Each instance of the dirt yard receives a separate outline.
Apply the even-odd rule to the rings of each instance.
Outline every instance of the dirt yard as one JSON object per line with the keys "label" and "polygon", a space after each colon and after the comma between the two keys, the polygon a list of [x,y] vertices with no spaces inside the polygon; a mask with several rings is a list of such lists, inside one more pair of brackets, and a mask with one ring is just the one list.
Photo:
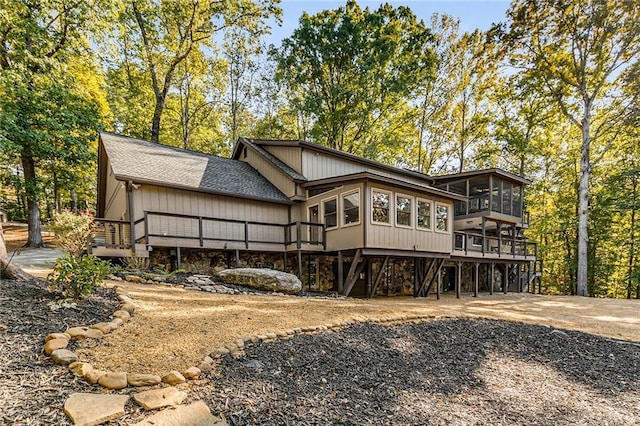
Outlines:
{"label": "dirt yard", "polygon": [[[26,244],[27,238],[27,224],[13,222],[2,224],[3,233],[6,247],[8,252],[12,252],[19,249],[24,250],[31,250],[31,248],[26,248],[22,247]],[[53,235],[43,229],[43,239],[48,247],[55,247],[55,243]]]}
{"label": "dirt yard", "polygon": [[[298,327],[323,324],[339,320],[376,317],[382,318],[405,314],[420,314],[476,316],[550,326],[561,329],[581,331],[615,339],[640,342],[640,301],[517,294],[474,297],[465,294],[460,300],[446,294],[441,300],[405,298],[378,298],[370,300],[348,299],[339,300],[263,295],[223,295],[163,286],[122,284],[138,306],[133,321],[96,343],[85,343],[80,357],[89,360],[98,368],[118,371],[163,373],[173,369],[182,370],[198,363],[213,349],[242,337]],[[117,282],[106,282],[111,286]]]}

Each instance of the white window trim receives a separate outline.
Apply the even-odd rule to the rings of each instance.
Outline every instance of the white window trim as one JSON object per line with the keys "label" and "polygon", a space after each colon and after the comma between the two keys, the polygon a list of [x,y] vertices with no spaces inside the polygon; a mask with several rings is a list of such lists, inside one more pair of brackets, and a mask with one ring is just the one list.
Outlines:
{"label": "white window trim", "polygon": [[[390,191],[376,188],[372,187],[371,190],[371,194],[370,223],[375,225],[392,227],[393,225],[394,216],[392,212],[392,200],[394,200],[393,193]],[[373,192],[386,193],[389,197],[389,223],[383,222],[379,222],[374,220],[373,211]]]}
{"label": "white window trim", "polygon": [[[339,228],[340,222],[340,218],[338,217],[340,213],[340,208],[338,199],[338,195],[334,195],[320,200],[319,205],[320,203],[321,219],[322,219],[321,223],[325,225],[325,231],[331,231]],[[325,201],[336,200],[336,226],[332,227],[327,227],[325,221]]]}
{"label": "white window trim", "polygon": [[[416,208],[415,221],[415,229],[419,231],[428,232],[434,232],[434,206],[435,204],[433,200],[423,198],[419,197],[416,197],[416,203],[415,210]],[[429,228],[425,228],[418,226],[418,204],[420,201],[429,203]]]}
{"label": "white window trim", "polygon": [[[307,205],[307,222],[311,223],[311,219],[309,210],[313,207],[316,206],[318,207],[318,216],[319,214],[318,220],[319,222],[317,223],[323,223],[320,219],[321,208],[319,203],[318,202],[314,202],[314,203]],[[324,216],[321,217],[324,218]]]}
{"label": "white window trim", "polygon": [[[447,234],[451,234],[451,206],[447,204],[438,202],[435,202],[434,211],[434,230],[436,233]],[[442,231],[437,229],[437,208],[438,206],[442,206],[447,208],[447,229],[446,231]]]}
{"label": "white window trim", "polygon": [[[396,193],[394,199],[394,222],[396,227],[406,229],[414,229],[413,225],[415,214],[414,216],[415,210],[415,197],[407,194],[400,193]],[[409,221],[409,225],[402,225],[398,224],[397,217],[397,202],[398,198],[406,198],[410,200],[411,206],[410,216]]]}
{"label": "white window trim", "polygon": [[[360,188],[356,188],[358,189],[348,191],[341,193],[339,197],[340,201],[339,204],[340,210],[339,208],[340,215],[339,222],[342,228],[360,225],[362,221],[362,198]],[[358,207],[359,211],[358,221],[350,223],[345,223],[343,201],[344,197],[355,193],[358,193],[359,205]]]}

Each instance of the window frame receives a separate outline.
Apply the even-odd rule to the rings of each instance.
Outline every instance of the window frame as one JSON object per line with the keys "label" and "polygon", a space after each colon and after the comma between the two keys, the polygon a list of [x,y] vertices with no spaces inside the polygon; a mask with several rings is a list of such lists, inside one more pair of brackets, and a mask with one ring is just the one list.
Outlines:
{"label": "window frame", "polygon": [[[399,228],[410,229],[414,229],[413,223],[414,219],[414,213],[415,197],[407,194],[399,193],[395,193],[394,200],[394,222],[395,226]],[[409,225],[399,224],[398,221],[398,198],[404,198],[409,200],[411,209],[409,213],[409,222],[408,220]]]}
{"label": "window frame", "polygon": [[[447,234],[451,234],[450,216],[451,217],[450,205],[440,202],[435,201],[434,210],[434,231],[438,233]],[[445,207],[447,212],[446,225],[446,230],[439,230],[437,226],[438,222],[437,214],[439,206]]]}
{"label": "window frame", "polygon": [[[340,224],[338,214],[339,210],[340,212],[338,198],[337,194],[320,200],[321,211],[322,215],[322,221],[321,223],[325,226],[325,230],[328,231],[334,230],[339,228]],[[327,227],[326,218],[325,203],[334,199],[336,203],[336,212],[335,210],[336,218],[336,225],[331,227]]]}
{"label": "window frame", "polygon": [[[347,191],[340,193],[340,206],[339,211],[341,212],[340,217],[340,223],[342,228],[360,225],[362,221],[362,198],[360,188],[355,188],[357,189]],[[358,195],[358,220],[355,222],[346,223],[345,219],[344,198],[348,196],[357,193]]]}
{"label": "window frame", "polygon": [[[433,223],[434,221],[434,205],[435,205],[434,201],[426,198],[416,197],[416,206],[415,225],[415,229],[419,231],[428,232],[434,232],[434,227]],[[429,221],[428,228],[421,227],[418,225],[419,215],[419,210],[418,203],[423,202],[429,203]]]}
{"label": "window frame", "polygon": [[[392,191],[371,187],[371,199],[370,220],[371,224],[383,226],[387,226],[392,227],[393,225],[392,211],[391,206],[391,202],[393,198],[393,193]],[[388,216],[389,222],[379,222],[374,219],[374,211],[373,194],[374,192],[383,193],[389,196]]]}

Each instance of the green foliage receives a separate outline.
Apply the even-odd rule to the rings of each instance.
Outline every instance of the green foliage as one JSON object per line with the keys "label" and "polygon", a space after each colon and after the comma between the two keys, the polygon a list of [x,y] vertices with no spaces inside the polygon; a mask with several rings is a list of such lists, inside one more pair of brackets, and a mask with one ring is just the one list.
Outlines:
{"label": "green foliage", "polygon": [[100,260],[93,255],[75,256],[66,252],[57,262],[48,278],[53,284],[54,288],[59,289],[66,296],[74,299],[78,299],[85,295],[93,293],[100,283],[110,272],[110,268],[108,263]]}
{"label": "green foliage", "polygon": [[305,13],[300,19],[300,24],[291,37],[284,40],[281,48],[271,52],[278,65],[277,77],[286,87],[292,107],[304,115],[314,118],[310,133],[316,141],[334,148],[359,154],[374,151],[367,143],[377,140],[386,142],[393,129],[384,126],[385,121],[392,119],[421,84],[431,78],[434,60],[432,49],[433,36],[421,20],[420,23],[408,7],[394,8],[387,4],[374,11],[362,10],[355,1],[349,0],[345,6],[334,10],[326,10],[312,16]]}
{"label": "green foliage", "polygon": [[50,230],[54,232],[56,236],[56,241],[61,248],[72,255],[79,256],[83,254],[87,249],[90,242],[92,231],[93,218],[87,215],[78,215],[68,211],[64,211],[54,215],[52,220],[49,225]]}
{"label": "green foliage", "polygon": [[135,255],[123,258],[122,261],[126,270],[133,271],[139,271],[148,269],[149,265],[149,259],[141,256]]}

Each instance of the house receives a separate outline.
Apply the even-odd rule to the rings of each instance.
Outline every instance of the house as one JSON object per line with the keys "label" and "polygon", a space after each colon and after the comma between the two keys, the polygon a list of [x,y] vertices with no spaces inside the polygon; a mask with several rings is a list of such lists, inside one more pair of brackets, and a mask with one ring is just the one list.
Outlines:
{"label": "house", "polygon": [[521,234],[528,225],[528,216],[523,209],[523,189],[530,181],[498,169],[434,177],[387,165],[305,141],[239,139],[230,158],[217,157],[104,132],[99,141],[97,222],[101,228],[91,247],[94,254],[103,257],[149,256],[151,263],[166,269],[182,268],[201,273],[242,266],[275,268],[295,273],[302,279],[305,289],[363,296],[412,294],[422,296],[443,291],[467,292],[522,291],[541,275],[536,268],[536,245]]}

